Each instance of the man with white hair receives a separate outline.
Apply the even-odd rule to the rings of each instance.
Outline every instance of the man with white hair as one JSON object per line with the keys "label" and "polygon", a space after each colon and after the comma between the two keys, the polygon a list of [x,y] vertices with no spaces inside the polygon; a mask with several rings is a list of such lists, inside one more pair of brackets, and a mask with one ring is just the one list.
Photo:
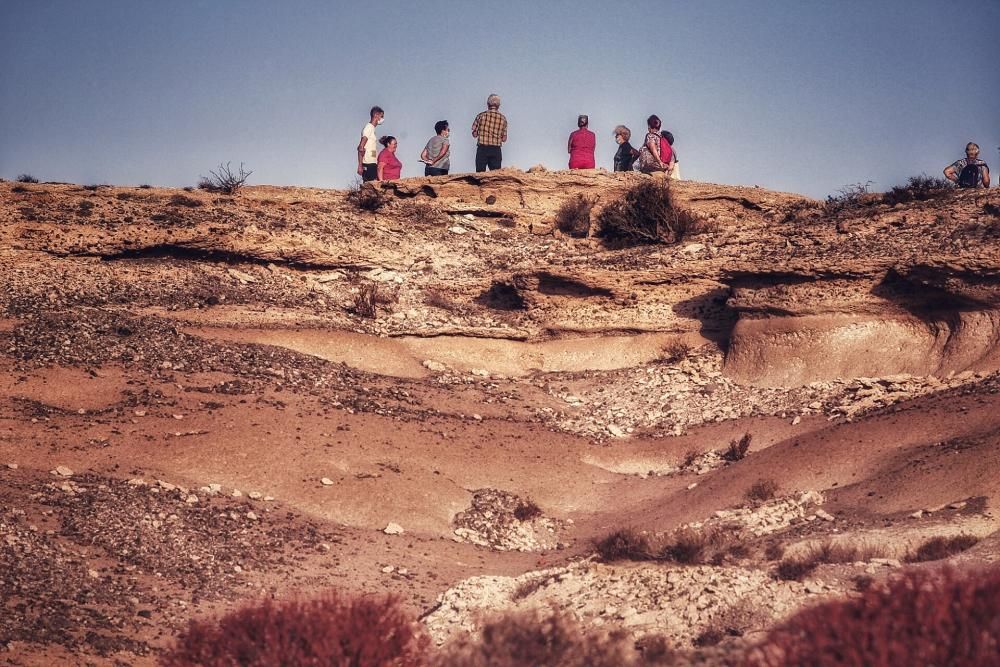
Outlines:
{"label": "man with white hair", "polygon": [[501,101],[499,96],[494,93],[487,98],[487,110],[477,115],[472,126],[472,136],[478,140],[477,151],[475,160],[477,172],[500,169],[502,161],[501,145],[507,140],[507,119],[499,110]]}

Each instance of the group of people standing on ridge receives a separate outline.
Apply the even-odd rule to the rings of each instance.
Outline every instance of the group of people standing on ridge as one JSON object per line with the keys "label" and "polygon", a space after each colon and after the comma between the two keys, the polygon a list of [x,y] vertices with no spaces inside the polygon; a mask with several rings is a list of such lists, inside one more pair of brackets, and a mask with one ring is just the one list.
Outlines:
{"label": "group of people standing on ridge", "polygon": [[[637,169],[645,173],[665,173],[671,178],[679,178],[679,166],[672,133],[662,130],[662,123],[658,116],[652,115],[647,120],[648,129],[641,149],[635,149],[630,143],[631,131],[622,124],[614,128],[614,137],[619,146],[614,158],[614,171],[630,171]],[[370,120],[365,126],[357,149],[358,157],[357,172],[365,182],[400,179],[402,164],[396,155],[398,140],[390,135],[377,139],[376,128],[384,122],[384,110],[376,105],[370,109]],[[501,100],[497,94],[491,94],[487,100],[487,109],[477,115],[472,125],[472,135],[477,141],[475,168],[477,172],[500,169],[502,165],[502,146],[507,140],[508,119],[499,111]],[[426,144],[420,156],[425,176],[447,175],[450,169],[450,127],[447,120],[440,120],[434,126],[435,134]],[[596,136],[589,128],[589,117],[581,114],[578,118],[578,129],[570,134],[567,146],[570,169],[595,169]],[[379,143],[384,148],[380,151],[376,148]]]}

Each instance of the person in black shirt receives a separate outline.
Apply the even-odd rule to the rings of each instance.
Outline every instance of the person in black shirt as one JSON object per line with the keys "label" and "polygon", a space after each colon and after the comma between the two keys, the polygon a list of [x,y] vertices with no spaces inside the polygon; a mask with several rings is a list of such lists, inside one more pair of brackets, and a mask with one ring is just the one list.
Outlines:
{"label": "person in black shirt", "polygon": [[620,124],[614,131],[615,140],[620,145],[614,157],[614,171],[619,172],[632,171],[634,161],[638,155],[638,151],[632,147],[629,142],[631,135],[630,129]]}

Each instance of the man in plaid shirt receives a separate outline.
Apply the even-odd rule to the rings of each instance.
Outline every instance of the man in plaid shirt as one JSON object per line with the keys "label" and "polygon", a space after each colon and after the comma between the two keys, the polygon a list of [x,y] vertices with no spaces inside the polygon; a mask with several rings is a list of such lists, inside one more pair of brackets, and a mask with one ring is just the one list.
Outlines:
{"label": "man in plaid shirt", "polygon": [[507,121],[503,114],[499,112],[501,98],[495,94],[491,94],[487,101],[487,110],[478,114],[472,126],[472,136],[478,139],[477,151],[475,160],[477,173],[489,170],[501,169],[502,155],[501,146],[507,139]]}

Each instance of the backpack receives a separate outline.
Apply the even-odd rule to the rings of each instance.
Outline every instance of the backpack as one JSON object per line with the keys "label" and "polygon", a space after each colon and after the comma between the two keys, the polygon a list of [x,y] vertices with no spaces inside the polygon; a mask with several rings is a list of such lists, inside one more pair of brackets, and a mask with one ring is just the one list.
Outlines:
{"label": "backpack", "polygon": [[660,156],[661,160],[665,165],[671,161],[672,153],[672,148],[666,137],[660,136]]}
{"label": "backpack", "polygon": [[966,166],[962,169],[957,182],[960,188],[977,188],[979,184],[980,174],[980,165],[973,161],[969,161]]}

